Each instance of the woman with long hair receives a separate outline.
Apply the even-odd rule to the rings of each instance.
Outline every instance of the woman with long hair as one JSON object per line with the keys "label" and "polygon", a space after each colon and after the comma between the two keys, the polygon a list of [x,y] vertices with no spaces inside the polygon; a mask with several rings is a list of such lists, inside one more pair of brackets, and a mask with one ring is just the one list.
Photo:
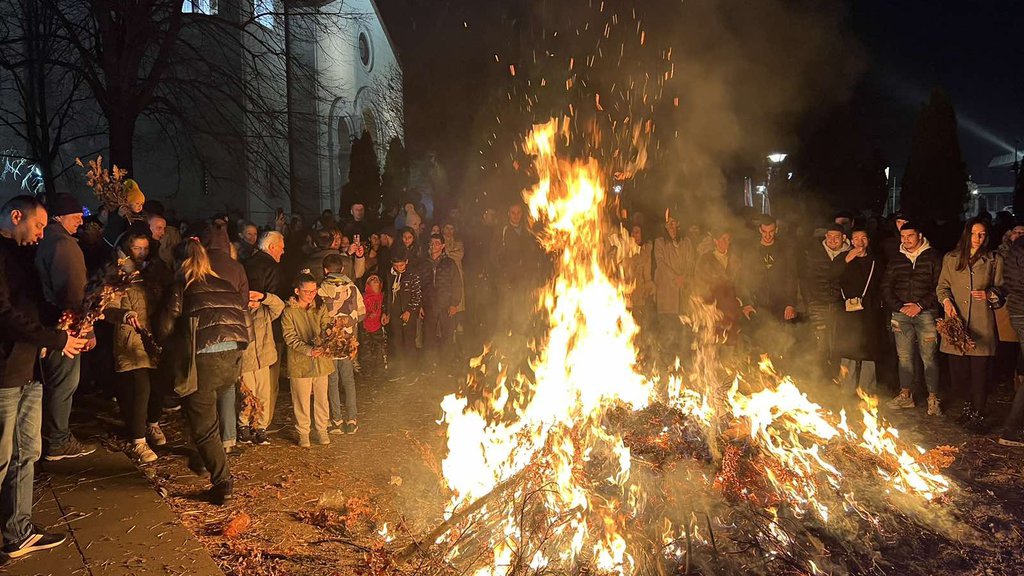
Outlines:
{"label": "woman with long hair", "polygon": [[155,267],[150,267],[150,238],[144,234],[129,231],[122,238],[116,264],[124,273],[137,273],[136,278],[125,293],[105,311],[103,318],[115,326],[114,345],[114,367],[119,385],[117,398],[131,444],[128,454],[139,463],[154,462],[157,458],[151,447],[165,445],[166,439],[158,424],[162,407],[153,372],[159,362],[151,340],[155,316],[161,302],[165,284]]}
{"label": "woman with long hair", "polygon": [[979,218],[973,218],[967,222],[956,248],[944,257],[936,293],[943,306],[946,318],[960,318],[974,343],[974,347],[957,345],[948,338],[943,338],[939,349],[948,355],[951,379],[954,385],[968,391],[968,399],[958,420],[959,424],[972,431],[983,432],[989,370],[997,348],[997,328],[994,309],[1002,304],[1003,257],[988,248],[989,223]]}
{"label": "woman with long hair", "polygon": [[240,376],[242,354],[249,342],[250,335],[246,319],[246,303],[234,286],[214,272],[208,253],[197,237],[186,239],[179,248],[181,266],[162,326],[161,334],[174,334],[174,341],[179,343],[173,362],[175,370],[175,391],[184,398],[183,406],[191,435],[204,465],[210,473],[213,486],[209,493],[212,503],[221,504],[231,498],[233,486],[220,433],[217,405],[219,396],[232,391]]}

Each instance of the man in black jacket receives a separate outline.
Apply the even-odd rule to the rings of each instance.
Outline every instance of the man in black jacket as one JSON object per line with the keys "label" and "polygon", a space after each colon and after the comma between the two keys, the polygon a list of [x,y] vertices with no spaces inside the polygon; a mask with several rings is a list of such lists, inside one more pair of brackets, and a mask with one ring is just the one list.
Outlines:
{"label": "man in black jacket", "polygon": [[385,291],[383,324],[387,326],[395,364],[397,368],[396,376],[406,376],[415,356],[416,319],[422,304],[422,280],[419,272],[409,265],[409,255],[404,247],[397,247],[391,257],[391,267],[385,283]]}
{"label": "man in black jacket", "polygon": [[850,251],[850,244],[841,224],[833,224],[827,230],[822,242],[812,247],[808,252],[801,276],[802,293],[806,303],[808,320],[810,324],[817,348],[819,369],[824,370],[823,375],[826,380],[833,380],[837,375],[838,359],[833,357],[835,323],[839,305],[842,300],[838,279],[842,273],[845,260],[845,252]]}
{"label": "man in black jacket", "polygon": [[442,234],[434,234],[430,236],[429,257],[423,269],[425,277],[423,281],[425,325],[424,332],[425,347],[430,351],[432,364],[446,373],[452,372],[457,362],[454,351],[455,316],[463,296],[463,282],[455,262],[445,253],[445,240]]}
{"label": "man in black jacket", "polygon": [[65,539],[65,535],[41,533],[31,522],[34,464],[41,454],[42,385],[36,370],[42,348],[48,354],[63,354],[75,357],[87,346],[87,340],[40,324],[41,291],[30,251],[24,247],[38,242],[43,237],[48,211],[32,196],[16,196],[0,207],[0,479],[0,529],[4,542],[3,551],[10,559],[60,545]]}
{"label": "man in black jacket", "polygon": [[900,394],[889,403],[889,408],[900,409],[915,407],[912,391],[914,376],[915,350],[919,353],[923,366],[924,377],[928,391],[928,414],[941,415],[938,398],[939,372],[937,360],[938,352],[938,339],[936,320],[941,309],[936,293],[936,289],[942,266],[942,256],[932,247],[914,222],[905,222],[900,231],[901,243],[898,256],[888,263],[882,285],[882,297],[885,305],[892,313],[891,325],[895,338],[899,363]]}

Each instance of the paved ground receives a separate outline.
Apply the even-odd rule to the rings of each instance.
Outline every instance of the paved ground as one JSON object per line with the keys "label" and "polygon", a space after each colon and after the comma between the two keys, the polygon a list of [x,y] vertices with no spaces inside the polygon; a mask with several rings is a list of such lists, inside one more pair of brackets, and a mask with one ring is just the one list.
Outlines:
{"label": "paved ground", "polygon": [[145,474],[122,453],[101,449],[88,457],[54,463],[42,463],[37,471],[35,498],[34,521],[50,530],[66,532],[70,536],[68,542],[54,549],[33,554],[0,566],[0,572],[20,576],[117,576],[174,575],[219,576],[223,573],[193,534],[182,525],[178,517],[158,494]]}

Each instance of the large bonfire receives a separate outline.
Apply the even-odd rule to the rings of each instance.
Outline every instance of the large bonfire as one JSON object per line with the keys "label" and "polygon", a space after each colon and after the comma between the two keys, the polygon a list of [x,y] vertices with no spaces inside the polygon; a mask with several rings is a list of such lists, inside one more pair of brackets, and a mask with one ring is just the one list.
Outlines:
{"label": "large bonfire", "polygon": [[879,553],[893,530],[950,529],[942,505],[952,487],[933,467],[949,458],[900,441],[898,433],[880,418],[875,399],[862,393],[858,417],[834,414],[810,400],[791,379],[777,375],[767,359],[744,373],[727,372],[717,357],[719,316],[714,306],[694,299],[692,316],[683,320],[694,329],[695,348],[684,369],[660,376],[645,373],[638,360],[638,327],[628,306],[630,290],[605,252],[612,229],[607,219],[606,174],[596,159],[569,159],[560,154],[570,146],[570,122],[554,120],[534,127],[524,148],[534,158],[538,182],[523,194],[542,243],[556,265],[550,280],[540,291],[535,312],[546,321],[546,335],[535,343],[529,369],[516,369],[491,350],[474,361],[465,391],[447,396],[442,403],[448,450],[440,468],[451,495],[442,525],[406,550],[404,556],[439,552],[457,571],[478,576],[551,573],[608,574],[741,573],[858,573],[883,564]]}

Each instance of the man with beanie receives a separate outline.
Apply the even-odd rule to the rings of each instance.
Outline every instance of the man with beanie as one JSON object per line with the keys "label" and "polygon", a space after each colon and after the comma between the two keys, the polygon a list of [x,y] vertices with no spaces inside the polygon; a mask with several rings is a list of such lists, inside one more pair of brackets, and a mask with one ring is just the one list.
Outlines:
{"label": "man with beanie", "polygon": [[28,246],[36,243],[43,237],[48,213],[40,202],[31,196],[23,195],[12,198],[0,207],[0,480],[0,532],[4,539],[3,552],[9,558],[17,558],[33,552],[56,547],[65,541],[64,534],[46,534],[32,524],[34,465],[41,453],[42,385],[35,370],[44,347],[47,355],[76,356],[85,348],[87,340],[44,326],[39,319],[41,289]]}
{"label": "man with beanie", "polygon": [[125,179],[122,184],[127,200],[126,205],[119,207],[117,211],[109,214],[104,227],[103,238],[112,251],[117,247],[120,237],[128,228],[130,219],[142,212],[146,199],[137,182],[132,179]]}
{"label": "man with beanie", "polygon": [[[75,235],[83,222],[82,205],[70,194],[57,194],[51,207],[50,218],[35,256],[35,266],[40,282],[45,303],[40,313],[44,325],[55,326],[64,311],[81,309],[85,296],[87,277],[84,255]],[[53,461],[87,455],[97,450],[95,444],[83,444],[71,434],[69,422],[74,394],[78,387],[81,371],[81,356],[67,357],[60,354],[49,354],[41,361],[43,382],[43,416],[42,433],[46,461]],[[95,338],[90,336],[87,350],[95,346]]]}

